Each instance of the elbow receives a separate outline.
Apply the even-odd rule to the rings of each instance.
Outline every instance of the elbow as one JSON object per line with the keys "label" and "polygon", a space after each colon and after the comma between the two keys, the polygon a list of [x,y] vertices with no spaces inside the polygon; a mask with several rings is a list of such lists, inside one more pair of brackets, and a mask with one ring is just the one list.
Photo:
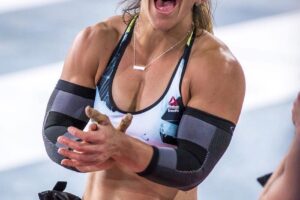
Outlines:
{"label": "elbow", "polygon": [[155,182],[159,184],[178,189],[179,190],[183,191],[187,191],[191,190],[195,188],[205,180],[205,179],[209,174],[202,168],[197,169],[199,170],[191,171],[186,171],[172,170],[161,167],[158,167],[154,172],[143,177],[151,181]]}
{"label": "elbow", "polygon": [[187,177],[183,178],[182,176],[183,180],[179,187],[178,185],[176,188],[179,190],[184,191],[186,192],[191,190],[195,188],[199,185],[205,180],[208,175],[208,174],[197,172],[199,173],[192,173],[188,175],[185,176]]}
{"label": "elbow", "polygon": [[43,137],[45,146],[46,152],[49,158],[55,163],[65,168],[75,172],[81,172],[79,171],[75,168],[65,166],[61,164],[61,161],[66,158],[56,152],[58,151],[58,147],[50,141],[47,138]]}

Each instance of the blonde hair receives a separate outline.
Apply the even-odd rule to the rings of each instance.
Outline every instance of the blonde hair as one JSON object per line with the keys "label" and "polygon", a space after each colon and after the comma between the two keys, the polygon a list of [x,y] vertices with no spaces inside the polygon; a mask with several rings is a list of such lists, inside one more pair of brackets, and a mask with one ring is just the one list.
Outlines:
{"label": "blonde hair", "polygon": [[[204,2],[193,6],[193,22],[197,33],[202,33],[203,29],[211,33],[213,33],[213,19],[211,9],[211,2],[212,1],[208,0]],[[122,0],[119,5],[125,5],[123,9],[123,19],[126,24],[131,20],[133,16],[139,13],[140,9],[140,4],[141,0]],[[128,21],[128,17],[126,21],[126,15],[130,15],[129,19]]]}

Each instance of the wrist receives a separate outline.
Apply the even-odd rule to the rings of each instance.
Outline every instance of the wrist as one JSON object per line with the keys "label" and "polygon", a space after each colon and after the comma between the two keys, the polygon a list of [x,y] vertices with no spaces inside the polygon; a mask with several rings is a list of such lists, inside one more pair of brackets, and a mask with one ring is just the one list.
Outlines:
{"label": "wrist", "polygon": [[143,168],[144,169],[136,172],[136,173],[141,176],[145,176],[151,174],[155,169],[157,165],[159,156],[159,151],[157,147],[153,146],[152,147],[153,151],[152,156],[150,160],[150,161],[147,166]]}
{"label": "wrist", "polygon": [[117,158],[122,157],[122,153],[123,147],[122,147],[124,143],[124,133],[121,132],[117,130],[116,132],[115,130],[114,136],[115,134],[115,138],[114,142],[115,141],[113,145],[114,147],[114,151],[112,152],[114,152],[111,156],[114,160],[119,159]]}
{"label": "wrist", "polygon": [[152,146],[149,145],[134,138],[124,134],[122,134],[121,136],[120,134],[117,150],[118,148],[118,153],[117,153],[113,156],[112,157],[118,164],[119,165],[128,169],[131,171],[136,173],[144,171],[148,166],[152,159],[153,153],[154,152]]}

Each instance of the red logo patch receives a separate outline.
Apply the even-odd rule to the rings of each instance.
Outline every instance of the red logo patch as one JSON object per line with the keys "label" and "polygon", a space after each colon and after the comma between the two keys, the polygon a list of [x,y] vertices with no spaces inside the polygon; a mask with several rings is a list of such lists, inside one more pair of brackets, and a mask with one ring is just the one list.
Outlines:
{"label": "red logo patch", "polygon": [[168,108],[168,112],[176,113],[179,112],[180,108],[178,101],[176,100],[174,96],[173,96],[169,102],[168,105],[169,103]]}
{"label": "red logo patch", "polygon": [[179,105],[176,99],[174,98],[176,97],[172,97],[170,101],[169,100],[169,105],[172,106],[178,106]]}

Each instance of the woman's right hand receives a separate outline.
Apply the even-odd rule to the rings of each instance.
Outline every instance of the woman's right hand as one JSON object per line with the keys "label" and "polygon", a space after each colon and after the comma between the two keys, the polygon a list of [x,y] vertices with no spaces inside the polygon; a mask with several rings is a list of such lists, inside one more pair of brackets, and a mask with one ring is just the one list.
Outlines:
{"label": "woman's right hand", "polygon": [[295,101],[294,102],[293,108],[292,111],[292,119],[295,126],[299,133],[300,131],[300,92],[299,92],[297,97]]}
{"label": "woman's right hand", "polygon": [[[103,170],[107,170],[112,168],[115,164],[115,161],[111,158],[109,158],[109,159],[102,163],[100,168]],[[97,131],[98,129],[98,128],[97,124],[93,123],[91,125],[90,123],[88,130],[91,131]]]}
{"label": "woman's right hand", "polygon": [[[98,129],[98,127],[96,123],[103,124],[105,124],[109,123],[109,119],[107,116],[88,106],[85,110],[87,116],[95,122],[95,123],[91,123],[88,128],[89,131],[97,131]],[[117,128],[117,130],[121,131],[121,132],[125,133],[127,129],[130,125],[133,117],[129,114],[128,114],[124,116],[121,121]],[[111,158],[110,158],[103,163],[102,163],[100,168],[103,170],[107,170],[111,168],[115,165],[115,160],[114,160]]]}

